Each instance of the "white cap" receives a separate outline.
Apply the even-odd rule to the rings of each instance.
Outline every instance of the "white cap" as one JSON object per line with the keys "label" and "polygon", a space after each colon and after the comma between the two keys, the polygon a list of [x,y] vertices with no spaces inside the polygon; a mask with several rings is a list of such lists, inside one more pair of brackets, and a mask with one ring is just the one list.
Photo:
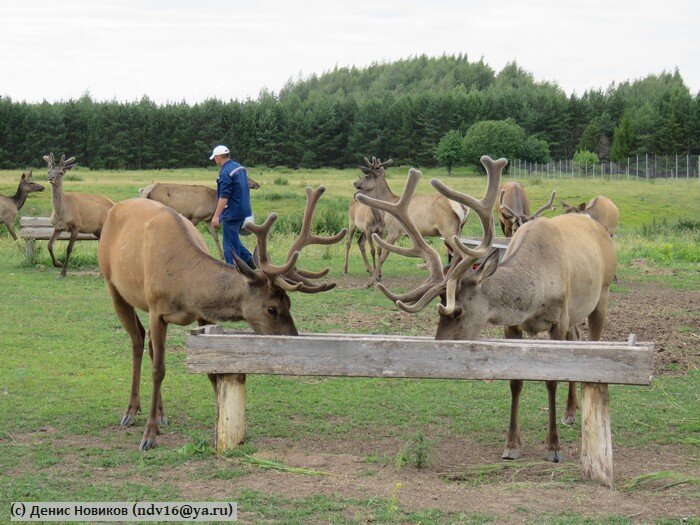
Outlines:
{"label": "white cap", "polygon": [[219,145],[214,148],[211,157],[210,155],[210,160],[212,160],[218,155],[225,155],[230,153],[228,148],[223,145]]}

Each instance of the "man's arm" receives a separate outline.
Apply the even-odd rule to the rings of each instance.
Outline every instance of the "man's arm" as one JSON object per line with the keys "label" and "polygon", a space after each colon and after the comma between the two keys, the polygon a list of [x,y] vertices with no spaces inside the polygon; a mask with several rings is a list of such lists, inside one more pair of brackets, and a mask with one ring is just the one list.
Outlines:
{"label": "man's arm", "polygon": [[215,212],[211,222],[214,228],[218,228],[220,224],[220,216],[223,210],[228,204],[228,198],[219,198]]}

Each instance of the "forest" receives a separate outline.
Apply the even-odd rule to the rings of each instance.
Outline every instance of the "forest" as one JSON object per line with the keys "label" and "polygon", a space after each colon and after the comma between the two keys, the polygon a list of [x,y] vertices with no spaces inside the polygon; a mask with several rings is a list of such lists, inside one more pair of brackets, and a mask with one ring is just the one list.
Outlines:
{"label": "forest", "polygon": [[[537,162],[570,158],[578,151],[595,152],[601,161],[618,161],[637,154],[673,155],[700,154],[700,94],[690,92],[679,71],[665,72],[568,96],[555,82],[539,81],[513,61],[497,72],[483,61],[469,61],[466,55],[446,55],[439,57],[418,56],[390,63],[377,63],[365,68],[339,67],[319,75],[289,80],[278,94],[263,88],[257,99],[221,101],[213,98],[200,103],[172,102],[159,105],[145,95],[139,101],[97,101],[86,93],[77,100],[31,103],[0,96],[0,169],[42,165],[41,156],[50,151],[77,156],[80,165],[94,169],[151,169],[207,166],[210,147],[221,142],[229,146],[236,160],[247,165],[284,166],[293,168],[354,167],[365,156],[392,157],[396,163],[423,167],[455,162],[473,163],[473,159],[464,153],[476,144],[494,142],[492,133],[500,133],[509,146],[508,151],[486,151],[482,154],[515,156]],[[456,159],[438,150],[440,142],[463,141]]]}

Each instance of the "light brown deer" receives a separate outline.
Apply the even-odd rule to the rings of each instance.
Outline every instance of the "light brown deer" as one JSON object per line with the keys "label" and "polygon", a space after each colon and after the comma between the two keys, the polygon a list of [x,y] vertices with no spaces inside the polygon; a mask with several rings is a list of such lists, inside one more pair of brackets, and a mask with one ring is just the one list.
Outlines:
{"label": "light brown deer", "polygon": [[297,260],[301,249],[308,244],[330,244],[340,241],[346,233],[346,229],[332,237],[320,237],[310,233],[312,217],[317,203],[325,188],[321,186],[314,191],[307,187],[307,201],[301,232],[290,249],[285,264],[274,266],[268,257],[267,236],[278,214],[271,214],[263,224],[246,226],[257,236],[256,260],[259,270],[253,270],[234,254],[236,266],[230,266],[210,256],[203,238],[195,227],[172,209],[158,202],[141,199],[132,199],[118,203],[109,213],[98,248],[98,260],[117,315],[131,339],[133,368],[130,399],[120,425],[132,425],[140,408],[139,386],[145,331],[136,313],[136,309],[149,312],[149,351],[152,361],[153,390],[151,406],[140,449],[144,450],[155,447],[159,424],[166,421],[160,388],[165,374],[165,342],[168,323],[186,325],[196,321],[202,324],[224,321],[245,320],[257,334],[298,335],[290,311],[291,303],[287,292],[296,291],[315,293],[333,289],[334,283],[318,283],[313,281],[326,275],[328,268],[320,272],[310,272],[297,268]]}
{"label": "light brown deer", "polygon": [[512,237],[517,230],[524,224],[533,220],[540,216],[545,211],[551,209],[555,209],[552,205],[556,193],[554,192],[547,203],[536,211],[535,214],[530,214],[530,206],[529,199],[522,184],[518,182],[506,182],[501,187],[499,202],[496,208],[502,231],[505,237]]}
{"label": "light brown deer", "polygon": [[[182,215],[196,226],[201,222],[205,222],[219,252],[219,256],[223,259],[223,253],[216,229],[212,226],[211,222],[218,202],[216,190],[202,185],[191,185],[171,183],[156,183],[140,189],[139,192],[141,197],[160,202],[170,207]],[[261,186],[252,179],[248,178],[249,189],[257,189]]]}
{"label": "light brown deer", "polygon": [[[453,238],[460,259],[448,269],[443,269],[438,253],[425,242],[409,211],[410,202],[421,174],[411,169],[403,195],[397,203],[384,202],[362,196],[357,197],[361,202],[391,214],[401,221],[412,242],[412,248],[396,248],[375,237],[375,241],[383,248],[407,256],[424,258],[430,270],[429,278],[414,290],[400,295],[393,294],[380,283],[379,288],[401,309],[413,313],[420,311],[439,295],[443,299],[438,306],[439,318],[436,339],[467,340],[477,339],[486,323],[503,325],[506,338],[521,339],[524,332],[534,335],[547,331],[554,340],[575,339],[577,324],[588,318],[591,340],[599,340],[603,328],[609,291],[616,269],[615,251],[609,236],[599,224],[579,215],[562,215],[530,222],[522,226],[513,238],[500,265],[497,250],[491,250],[494,228],[492,211],[497,196],[501,173],[507,163],[505,159],[494,161],[488,157],[481,157],[488,176],[488,186],[485,196],[480,200],[453,190],[434,178],[431,183],[442,195],[470,207],[478,214],[485,232],[479,247],[472,249]],[[512,401],[509,426],[503,459],[518,458],[521,444],[518,422],[519,399],[523,382],[515,379],[511,384]],[[556,425],[556,382],[551,381],[546,383],[549,396],[549,417],[547,435],[548,460],[556,462],[561,460]],[[576,405],[575,383],[570,383],[566,419],[572,422]],[[474,270],[474,264],[485,257],[484,261]]]}
{"label": "light brown deer", "polygon": [[[103,196],[77,193],[63,193],[63,175],[77,164],[74,157],[67,159],[62,155],[60,163],[56,165],[53,153],[43,157],[47,164],[48,170],[47,177],[52,187],[52,197],[53,211],[50,219],[55,229],[48,243],[48,249],[55,267],[63,267],[59,277],[65,277],[68,263],[75,241],[79,233],[86,233],[93,234],[99,239],[107,214],[114,204],[111,200]],[[63,265],[59,264],[54,255],[53,244],[62,231],[70,232],[71,236],[69,240]]]}
{"label": "light brown deer", "polygon": [[18,212],[23,206],[29,193],[43,191],[45,187],[32,181],[32,171],[31,169],[22,173],[16,192],[12,197],[8,197],[0,195],[0,220],[7,228],[14,240],[18,240],[13,225]]}
{"label": "light brown deer", "polygon": [[[357,243],[363,259],[367,272],[371,274],[376,266],[376,253],[374,243],[371,236],[375,233],[383,235],[385,224],[382,214],[378,211],[358,203],[353,196],[349,206],[348,213],[349,219],[348,234],[345,249],[345,257],[343,273],[347,275],[348,271],[348,266],[349,252],[356,229],[360,231]],[[366,252],[365,243],[369,244],[370,252],[372,259],[372,266],[370,266]]]}
{"label": "light brown deer", "polygon": [[[416,195],[412,201],[409,212],[421,235],[426,236],[442,236],[450,251],[455,250],[453,238],[459,235],[468,215],[468,208],[439,195]],[[400,198],[392,192],[386,180],[385,168],[391,164],[392,159],[383,163],[374,157],[371,163],[366,159],[368,166],[359,166],[365,176],[354,183],[355,188],[359,191],[356,197],[361,202],[359,195],[363,195],[389,202],[397,202]],[[400,238],[407,234],[399,222],[385,216],[386,228],[386,241],[379,246],[392,245]],[[381,278],[381,268],[389,254],[389,251],[383,251],[380,256],[376,267],[368,283],[370,287]]]}
{"label": "light brown deer", "polygon": [[562,200],[560,200],[564,208],[563,214],[574,213],[581,213],[589,216],[601,224],[612,237],[618,226],[619,222],[619,210],[612,200],[602,195],[599,195],[591,200],[588,205],[581,203],[577,206],[570,206]]}

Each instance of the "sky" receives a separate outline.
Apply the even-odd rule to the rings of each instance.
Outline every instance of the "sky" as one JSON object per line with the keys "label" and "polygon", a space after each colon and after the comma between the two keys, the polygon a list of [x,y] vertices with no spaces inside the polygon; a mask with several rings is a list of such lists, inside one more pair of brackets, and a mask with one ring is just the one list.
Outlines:
{"label": "sky", "polygon": [[214,97],[222,100],[256,98],[263,87],[277,93],[288,80],[352,65],[360,67],[418,55],[467,54],[470,60],[483,60],[497,71],[513,60],[539,80],[554,81],[571,94],[678,68],[693,94],[700,90],[700,2],[679,0],[654,1],[480,0],[298,1],[149,0],[3,0],[0,4],[0,95],[31,102],[66,100],[88,92],[95,100],[135,101],[145,95],[159,103],[186,101],[191,104]]}

